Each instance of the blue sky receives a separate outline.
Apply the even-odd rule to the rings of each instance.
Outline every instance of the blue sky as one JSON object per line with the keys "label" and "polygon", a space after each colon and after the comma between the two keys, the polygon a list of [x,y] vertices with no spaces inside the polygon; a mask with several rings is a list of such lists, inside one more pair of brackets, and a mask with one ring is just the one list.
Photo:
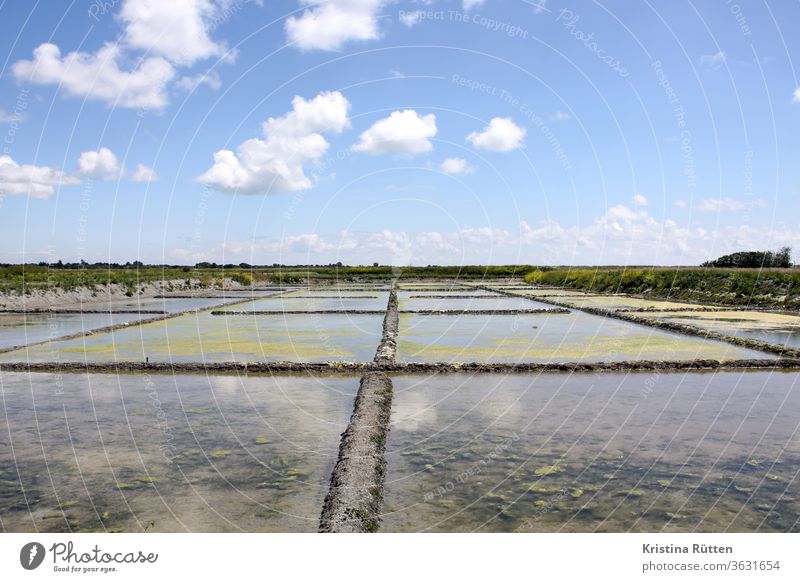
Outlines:
{"label": "blue sky", "polygon": [[91,2],[0,3],[0,135],[0,260],[10,262],[53,260],[193,262],[445,264],[505,263],[564,264],[692,264],[733,250],[800,247],[798,141],[800,86],[793,59],[800,47],[790,25],[800,20],[800,3],[628,2],[485,0],[352,0],[260,2],[236,0],[98,0]]}

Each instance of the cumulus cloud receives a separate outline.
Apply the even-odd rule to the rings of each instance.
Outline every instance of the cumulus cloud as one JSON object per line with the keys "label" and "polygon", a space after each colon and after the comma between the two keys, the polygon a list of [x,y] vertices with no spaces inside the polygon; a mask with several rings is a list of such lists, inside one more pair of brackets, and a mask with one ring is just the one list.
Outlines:
{"label": "cumulus cloud", "polygon": [[491,151],[500,152],[508,152],[521,147],[527,130],[516,125],[511,118],[506,118],[494,117],[490,122],[481,132],[473,132],[468,135],[466,139],[473,144],[474,147]]}
{"label": "cumulus cloud", "polygon": [[636,206],[642,207],[650,205],[648,199],[644,196],[640,194],[637,194],[633,196],[632,201],[635,207]]}
{"label": "cumulus cloud", "polygon": [[476,7],[484,4],[486,0],[462,0],[462,6],[463,10],[468,11]]}
{"label": "cumulus cloud", "polygon": [[217,11],[217,6],[209,0],[127,0],[123,5],[118,17],[125,25],[124,41],[128,46],[163,57],[176,65],[189,66],[200,60],[222,54],[226,48],[210,38],[207,26]]}
{"label": "cumulus cloud", "polygon": [[353,147],[354,151],[376,154],[387,153],[409,154],[413,155],[430,151],[432,147],[430,139],[437,134],[436,120],[434,114],[421,115],[414,110],[393,111],[389,116],[378,121],[360,135],[359,141]]}
{"label": "cumulus cloud", "polygon": [[131,180],[134,182],[154,182],[158,180],[158,176],[154,169],[144,164],[138,164],[134,170],[131,176]]}
{"label": "cumulus cloud", "polygon": [[295,191],[310,188],[313,182],[304,174],[304,164],[320,158],[330,146],[321,133],[340,133],[349,126],[348,113],[351,103],[339,92],[322,92],[310,101],[296,95],[292,101],[292,110],[281,117],[270,118],[262,125],[263,139],[249,139],[238,146],[237,151],[221,150],[214,153],[214,164],[196,180],[225,192],[254,193],[274,193],[280,191]]}
{"label": "cumulus cloud", "polygon": [[304,50],[339,50],[346,42],[372,40],[379,38],[378,13],[386,0],[300,0],[300,4],[309,7],[298,17],[292,16],[286,19],[285,28],[289,42]]}
{"label": "cumulus cloud", "polygon": [[48,199],[54,194],[56,186],[80,183],[78,179],[60,170],[48,167],[29,165],[20,165],[9,156],[3,155],[0,159],[0,193],[8,195],[25,195],[35,199]]}
{"label": "cumulus cloud", "polygon": [[716,53],[708,55],[704,55],[700,57],[699,62],[700,66],[713,69],[719,69],[726,60],[727,57],[725,52],[720,51]]}
{"label": "cumulus cloud", "polygon": [[793,96],[793,102],[798,103],[800,103],[800,87],[799,87],[794,91]]}
{"label": "cumulus cloud", "polygon": [[409,11],[401,12],[399,16],[400,22],[407,27],[410,28],[420,23],[423,12],[418,10],[413,11]]}
{"label": "cumulus cloud", "polygon": [[80,154],[77,174],[99,180],[106,181],[115,180],[121,178],[124,171],[115,154],[108,148],[102,147],[97,151],[87,151]]}
{"label": "cumulus cloud", "polygon": [[73,52],[62,57],[59,47],[50,43],[43,43],[33,50],[33,60],[20,60],[13,65],[12,70],[16,78],[36,84],[57,84],[71,95],[104,101],[108,104],[124,107],[161,109],[168,103],[167,86],[174,76],[176,71],[167,61],[160,57],[147,58],[140,61],[133,67],[127,70],[120,68],[121,52],[118,46],[108,44],[95,53]]}
{"label": "cumulus cloud", "polygon": [[474,172],[474,168],[467,163],[466,159],[454,157],[456,158],[447,158],[441,163],[439,167],[442,172],[453,175],[458,174],[471,174]]}
{"label": "cumulus cloud", "polygon": [[[12,67],[13,74],[20,80],[41,85],[52,84],[64,89],[69,95],[102,101],[111,106],[160,110],[168,104],[170,87],[176,79],[176,68],[187,67],[212,56],[222,56],[227,48],[210,38],[210,32],[229,7],[231,0],[173,0],[166,2],[159,0],[125,0],[117,17],[125,28],[117,41],[107,43],[95,52],[75,51],[62,55],[61,49],[53,43],[43,43],[34,50],[32,60],[19,60]],[[178,86],[185,89],[204,83],[214,86],[219,83],[218,77],[211,75],[182,76],[177,80]]]}

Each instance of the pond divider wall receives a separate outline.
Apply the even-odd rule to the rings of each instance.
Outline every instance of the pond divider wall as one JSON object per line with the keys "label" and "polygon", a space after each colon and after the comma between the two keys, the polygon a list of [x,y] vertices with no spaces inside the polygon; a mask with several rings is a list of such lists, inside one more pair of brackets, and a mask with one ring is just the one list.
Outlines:
{"label": "pond divider wall", "polygon": [[55,315],[80,314],[82,315],[89,314],[131,314],[135,315],[154,314],[168,314],[163,310],[148,309],[138,310],[97,309],[90,309],[86,310],[78,309],[33,309],[29,310],[21,309],[1,309],[0,314],[13,314],[36,315],[44,314]]}
{"label": "pond divider wall", "polygon": [[396,290],[391,289],[383,324],[382,338],[376,351],[374,362],[378,364],[393,364],[395,361],[397,346],[396,341],[399,329],[398,301]]}
{"label": "pond divider wall", "polygon": [[325,533],[365,533],[378,531],[383,501],[385,475],[386,471],[385,448],[389,425],[392,397],[392,382],[384,372],[369,372],[362,377],[349,425],[342,435],[337,462],[332,472],[329,492],[324,501],[318,531]]}
{"label": "pond divider wall", "polygon": [[113,362],[0,362],[0,372],[73,373],[219,374],[229,373],[242,374],[274,374],[320,376],[349,375],[376,372],[396,374],[439,373],[445,374],[458,373],[578,373],[650,371],[735,370],[800,370],[800,359],[770,359],[715,360],[709,359],[673,361],[651,360],[631,360],[611,362],[558,362],[488,363],[468,362],[464,363],[364,362],[326,362],[308,363],[286,362],[218,362],[150,363],[126,361]]}

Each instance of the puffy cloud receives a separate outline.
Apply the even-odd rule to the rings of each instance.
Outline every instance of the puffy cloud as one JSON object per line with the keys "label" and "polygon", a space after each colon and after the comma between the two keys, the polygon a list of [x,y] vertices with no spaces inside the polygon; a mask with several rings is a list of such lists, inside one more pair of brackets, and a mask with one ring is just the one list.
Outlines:
{"label": "puffy cloud", "polygon": [[413,11],[401,11],[399,15],[400,22],[407,27],[410,28],[420,23],[423,12],[419,10]]}
{"label": "puffy cloud", "polygon": [[161,57],[152,57],[141,60],[131,70],[122,70],[119,65],[122,55],[118,46],[107,44],[96,53],[72,52],[63,57],[58,46],[45,42],[34,49],[32,60],[20,60],[13,65],[12,70],[16,78],[38,84],[57,84],[71,95],[104,101],[108,104],[124,107],[161,109],[168,103],[167,86],[175,74],[174,67]]}
{"label": "puffy cloud", "polygon": [[175,86],[188,92],[194,91],[202,85],[208,85],[211,89],[216,90],[220,88],[222,84],[218,73],[214,70],[192,76],[182,76],[176,81]]}
{"label": "puffy cloud", "polygon": [[[69,95],[102,101],[111,106],[160,110],[168,104],[168,90],[176,75],[176,67],[190,66],[203,59],[224,54],[226,47],[210,38],[210,32],[222,18],[229,18],[232,11],[231,0],[125,0],[117,17],[125,28],[117,41],[106,44],[95,52],[74,51],[63,57],[59,47],[51,43],[40,44],[34,51],[32,60],[20,60],[11,68],[16,78],[37,84],[52,84],[64,89]],[[192,88],[204,82],[212,86],[220,84],[218,77],[210,74],[179,78],[177,83],[180,88]]]}
{"label": "puffy cloud", "polygon": [[81,153],[78,162],[78,174],[84,176],[99,180],[107,181],[114,180],[121,178],[124,170],[114,153],[108,148],[103,147],[96,151],[89,151]]}
{"label": "puffy cloud", "polygon": [[486,0],[462,0],[462,7],[464,11],[468,11],[476,7],[484,4]]}
{"label": "puffy cloud", "polygon": [[490,122],[481,132],[473,132],[468,135],[466,139],[473,144],[475,148],[499,152],[508,152],[521,147],[527,130],[518,126],[509,118],[494,117]]}
{"label": "puffy cloud", "polygon": [[36,199],[49,199],[54,193],[54,186],[74,184],[80,183],[78,179],[62,171],[48,167],[29,165],[19,165],[10,156],[0,156],[0,193],[10,195],[17,195],[24,194]]}
{"label": "puffy cloud", "polygon": [[468,164],[466,160],[462,158],[446,158],[439,167],[442,172],[453,175],[458,174],[471,174],[474,172],[474,168]]}
{"label": "puffy cloud", "polygon": [[793,102],[798,103],[800,103],[800,87],[799,87],[794,91],[793,96]]}
{"label": "puffy cloud", "polygon": [[225,49],[209,37],[207,26],[217,11],[217,6],[209,0],[125,0],[118,17],[125,25],[124,41],[128,46],[161,56],[177,65],[188,66],[199,60],[222,54]]}
{"label": "puffy cloud", "polygon": [[134,170],[131,176],[131,180],[134,182],[154,182],[158,180],[158,176],[154,169],[146,165],[142,164],[138,164]]}
{"label": "puffy cloud", "polygon": [[699,62],[700,66],[713,69],[719,69],[726,60],[727,57],[725,52],[720,51],[716,53],[708,55],[704,55],[700,57]]}
{"label": "puffy cloud", "polygon": [[308,6],[301,16],[287,18],[285,25],[288,40],[300,48],[307,50],[337,50],[348,41],[358,41],[373,40],[379,38],[378,21],[378,12],[384,4],[385,0],[300,0],[301,5]]}
{"label": "puffy cloud", "polygon": [[320,158],[330,146],[321,133],[340,133],[349,126],[348,113],[351,104],[340,92],[322,92],[310,101],[296,95],[292,102],[293,110],[280,117],[268,119],[262,126],[264,139],[250,139],[239,145],[236,152],[228,150],[220,150],[214,153],[214,165],[196,180],[226,192],[255,193],[272,193],[280,191],[293,191],[310,188],[313,182],[304,174],[304,163]]}
{"label": "puffy cloud", "polygon": [[640,194],[637,194],[633,196],[632,201],[635,207],[636,206],[642,207],[650,205],[648,199],[644,196]]}
{"label": "puffy cloud", "polygon": [[420,115],[414,110],[393,111],[389,116],[378,121],[360,135],[359,141],[353,147],[354,151],[376,154],[384,153],[417,154],[430,151],[432,147],[430,139],[437,134],[435,114]]}

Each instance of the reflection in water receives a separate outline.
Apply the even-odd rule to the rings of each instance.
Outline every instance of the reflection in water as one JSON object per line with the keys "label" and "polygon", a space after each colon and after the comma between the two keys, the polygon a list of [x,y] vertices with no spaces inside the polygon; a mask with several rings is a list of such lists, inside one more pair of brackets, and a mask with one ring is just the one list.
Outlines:
{"label": "reflection in water", "polygon": [[70,335],[122,323],[133,322],[143,318],[153,317],[153,315],[121,314],[55,314],[41,313],[13,314],[0,314],[0,348],[4,348],[44,341],[63,336]]}
{"label": "reflection in water", "polygon": [[423,316],[419,315],[401,314],[398,347],[398,360],[409,362],[533,362],[576,361],[665,360],[769,358],[774,356],[738,347],[731,344],[667,332],[614,319],[577,312],[568,314]]}
{"label": "reflection in water", "polygon": [[253,315],[215,316],[208,313],[199,313],[89,337],[50,343],[0,355],[0,361],[81,361],[100,362],[125,361],[141,362],[148,358],[152,362],[288,361],[299,362],[312,362],[336,360],[371,361],[377,344],[381,336],[383,316],[379,315]]}
{"label": "reflection in water", "polygon": [[339,435],[347,425],[358,383],[354,378],[286,378],[222,376],[68,375],[2,373],[0,377],[4,406],[0,419],[0,521],[3,531],[316,531],[321,506],[338,449]]}
{"label": "reflection in water", "polygon": [[676,374],[659,372],[597,375],[458,375],[429,378],[395,377],[393,421],[387,448],[388,467],[383,531],[799,531],[800,397],[797,373],[742,372]]}

